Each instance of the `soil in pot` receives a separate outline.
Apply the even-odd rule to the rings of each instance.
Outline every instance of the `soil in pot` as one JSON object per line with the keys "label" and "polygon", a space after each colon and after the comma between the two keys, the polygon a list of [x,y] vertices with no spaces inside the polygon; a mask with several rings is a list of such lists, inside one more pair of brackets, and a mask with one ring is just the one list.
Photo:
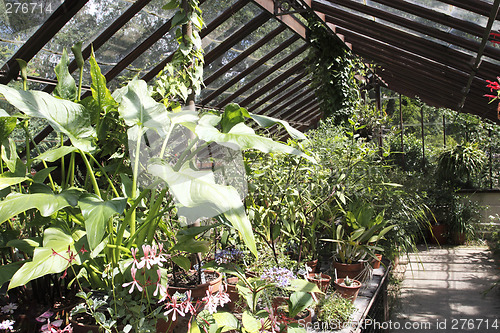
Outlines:
{"label": "soil in pot", "polygon": [[333,265],[335,270],[337,271],[337,278],[344,278],[348,276],[355,279],[360,277],[365,268],[365,263],[361,262],[349,264],[339,263],[341,262],[334,261]]}
{"label": "soil in pot", "polygon": [[344,278],[338,278],[335,282],[335,288],[340,295],[344,298],[349,299],[354,302],[355,298],[356,299],[360,289],[362,285],[359,281],[355,280],[351,280],[353,284],[349,286],[345,285]]}
{"label": "soil in pot", "polygon": [[169,284],[168,293],[172,296],[177,292],[184,293],[190,290],[192,291],[191,297],[194,299],[200,299],[206,296],[206,291],[211,290],[213,292],[217,292],[222,282],[222,276],[219,272],[208,270],[204,270],[205,279],[205,283],[198,284],[199,279],[197,271],[181,272],[176,272],[175,284],[172,276],[169,276],[169,280],[172,284]]}

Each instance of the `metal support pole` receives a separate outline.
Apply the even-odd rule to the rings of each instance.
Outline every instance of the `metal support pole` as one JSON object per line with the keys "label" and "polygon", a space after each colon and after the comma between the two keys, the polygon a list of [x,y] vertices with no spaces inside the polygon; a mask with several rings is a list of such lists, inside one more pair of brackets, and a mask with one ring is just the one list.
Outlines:
{"label": "metal support pole", "polygon": [[[376,108],[377,112],[381,114],[382,113],[381,100],[381,92],[380,85],[378,82],[375,87],[375,100]],[[382,143],[383,145],[382,138],[382,124],[380,124],[379,129],[379,153],[382,158]]]}
{"label": "metal support pole", "polygon": [[489,148],[489,171],[490,185],[490,189],[494,188],[493,187],[493,180],[492,163],[493,159],[492,158],[493,151],[492,150],[492,131],[493,130],[489,129],[489,139],[490,143]]}
{"label": "metal support pole", "polygon": [[422,147],[422,171],[425,172],[425,143],[424,124],[424,119],[423,106],[421,106],[421,111],[420,109],[421,117],[421,129]]}
{"label": "metal support pole", "polygon": [[404,139],[404,127],[402,109],[402,97],[400,93],[399,95],[399,99],[400,119],[400,130],[401,144],[402,164],[403,170],[406,170],[405,156]]}
{"label": "metal support pole", "polygon": [[445,115],[444,113],[442,117],[443,123],[443,141],[444,147],[445,149],[447,145],[446,142],[446,120]]}

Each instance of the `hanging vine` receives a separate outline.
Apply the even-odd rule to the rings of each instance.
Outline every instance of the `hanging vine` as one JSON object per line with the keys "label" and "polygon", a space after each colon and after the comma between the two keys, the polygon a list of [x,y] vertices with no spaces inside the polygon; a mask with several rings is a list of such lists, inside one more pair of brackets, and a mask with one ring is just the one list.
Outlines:
{"label": "hanging vine", "polygon": [[353,112],[360,100],[358,83],[355,74],[362,74],[364,70],[364,64],[350,52],[343,43],[328,32],[323,23],[313,18],[309,18],[310,42],[312,46],[306,59],[306,67],[309,73],[312,74],[312,85],[315,90],[317,97],[321,100],[320,108],[324,117],[333,117],[335,125],[345,122]]}
{"label": "hanging vine", "polygon": [[204,23],[202,18],[198,0],[171,0],[162,8],[166,10],[178,9],[172,20],[171,26],[175,31],[175,36],[179,46],[175,52],[172,59],[158,75],[158,79],[155,88],[155,92],[160,95],[165,105],[172,107],[176,107],[181,99],[185,103],[191,94],[199,94],[203,83],[203,71],[204,57],[199,32],[202,28]]}

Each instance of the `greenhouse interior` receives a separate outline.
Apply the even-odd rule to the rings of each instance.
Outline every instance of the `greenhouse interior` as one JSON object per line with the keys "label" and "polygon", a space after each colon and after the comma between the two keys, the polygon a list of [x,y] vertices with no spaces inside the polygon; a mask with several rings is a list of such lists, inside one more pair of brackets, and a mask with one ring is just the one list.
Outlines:
{"label": "greenhouse interior", "polygon": [[500,0],[0,0],[0,332],[86,333],[111,332],[243,332],[494,332],[500,327]]}

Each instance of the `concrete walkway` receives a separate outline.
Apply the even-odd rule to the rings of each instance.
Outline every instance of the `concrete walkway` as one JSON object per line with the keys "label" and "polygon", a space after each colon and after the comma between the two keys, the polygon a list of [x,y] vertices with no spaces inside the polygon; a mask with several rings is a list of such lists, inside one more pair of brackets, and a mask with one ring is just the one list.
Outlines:
{"label": "concrete walkway", "polygon": [[405,278],[402,284],[401,293],[398,303],[393,311],[391,322],[384,327],[391,326],[385,331],[396,332],[500,332],[500,287],[484,294],[500,277],[500,262],[495,262],[487,248],[479,247],[451,247],[449,248],[434,248],[424,249],[420,253],[410,256],[410,260],[406,267]]}

